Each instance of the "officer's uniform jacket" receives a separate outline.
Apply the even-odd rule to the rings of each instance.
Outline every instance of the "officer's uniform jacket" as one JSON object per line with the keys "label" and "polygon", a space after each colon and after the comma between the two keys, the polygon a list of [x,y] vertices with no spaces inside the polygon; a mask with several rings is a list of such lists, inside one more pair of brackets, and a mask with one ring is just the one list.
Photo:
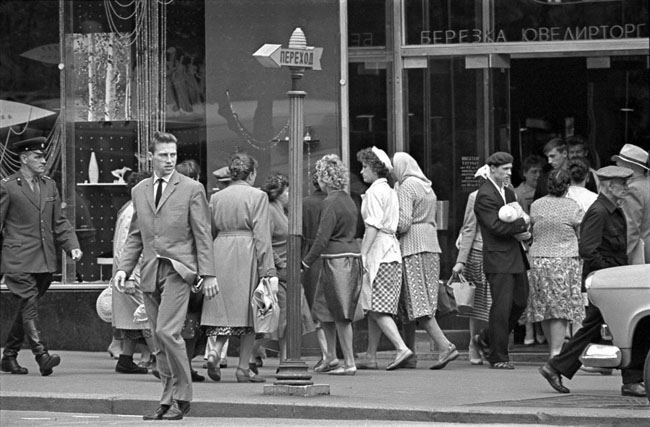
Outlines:
{"label": "officer's uniform jacket", "polygon": [[45,176],[40,179],[40,198],[38,198],[23,175],[20,171],[0,181],[0,233],[2,237],[2,249],[0,267],[1,273],[39,273],[54,272],[58,269],[55,243],[67,252],[80,247],[72,226],[62,213],[60,197],[55,182],[50,178]]}

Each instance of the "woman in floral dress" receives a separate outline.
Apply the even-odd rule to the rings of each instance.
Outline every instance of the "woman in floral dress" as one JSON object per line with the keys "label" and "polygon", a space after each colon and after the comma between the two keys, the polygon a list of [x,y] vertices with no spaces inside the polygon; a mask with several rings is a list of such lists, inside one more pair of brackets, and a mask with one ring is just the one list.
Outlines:
{"label": "woman in floral dress", "polygon": [[579,228],[584,212],[575,200],[565,197],[570,184],[570,177],[567,171],[561,169],[550,172],[548,179],[548,195],[532,203],[530,210],[532,227],[533,243],[530,250],[531,268],[529,276],[531,290],[525,315],[529,322],[540,322],[549,343],[550,358],[559,353],[562,347],[568,322],[581,323],[584,317],[584,310],[581,291],[581,265],[578,249]]}

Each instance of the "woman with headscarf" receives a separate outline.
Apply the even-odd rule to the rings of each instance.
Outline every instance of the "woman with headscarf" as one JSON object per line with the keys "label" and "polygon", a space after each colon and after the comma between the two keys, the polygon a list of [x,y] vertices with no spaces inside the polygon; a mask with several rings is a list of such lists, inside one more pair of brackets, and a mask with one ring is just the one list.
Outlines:
{"label": "woman with headscarf", "polygon": [[[307,271],[317,258],[322,258],[321,273],[319,277],[312,308],[312,313],[320,322],[326,336],[327,346],[327,356],[322,364],[314,368],[314,372],[328,372],[334,375],[355,375],[357,368],[354,360],[352,323],[360,294],[362,275],[362,263],[359,245],[355,239],[358,212],[354,201],[344,189],[348,179],[347,169],[336,154],[328,154],[316,162],[316,175],[321,189],[328,194],[322,203],[317,234],[309,251],[303,258],[302,267]],[[340,366],[336,354],[336,340],[338,334],[344,358],[344,365]]]}
{"label": "woman with headscarf", "polygon": [[404,342],[393,318],[397,313],[401,287],[402,263],[399,244],[396,235],[399,217],[399,205],[397,195],[388,182],[392,167],[390,160],[383,150],[374,147],[361,150],[357,154],[357,158],[362,164],[361,174],[364,181],[370,185],[363,196],[361,213],[365,226],[365,230],[361,248],[362,257],[365,269],[361,298],[362,309],[368,318],[368,349],[365,360],[357,364],[360,369],[377,369],[376,351],[382,332],[386,335],[396,349],[396,359],[386,367],[386,371],[401,368],[414,354]]}
{"label": "woman with headscarf", "polygon": [[[452,269],[455,274],[463,273],[466,279],[476,286],[474,304],[471,310],[463,313],[464,316],[469,318],[470,341],[469,346],[469,362],[474,365],[483,365],[483,360],[478,349],[471,338],[488,325],[489,314],[492,303],[491,296],[486,276],[483,272],[483,258],[482,251],[483,245],[481,233],[474,210],[474,206],[478,189],[469,194],[464,215],[464,219],[457,242],[458,252],[456,263]],[[475,172],[475,178],[487,179],[489,172],[489,166],[485,165]]]}
{"label": "woman with headscarf", "polygon": [[440,269],[440,255],[441,251],[437,236],[436,221],[437,198],[431,186],[431,182],[424,174],[415,160],[408,153],[396,152],[393,158],[394,168],[393,172],[399,184],[397,191],[399,206],[399,220],[397,228],[401,250],[403,270],[402,301],[406,317],[410,323],[418,321],[433,340],[439,352],[438,360],[429,368],[435,370],[444,368],[449,362],[458,358],[459,354],[454,344],[449,341],[440,328],[435,318],[437,304]]}

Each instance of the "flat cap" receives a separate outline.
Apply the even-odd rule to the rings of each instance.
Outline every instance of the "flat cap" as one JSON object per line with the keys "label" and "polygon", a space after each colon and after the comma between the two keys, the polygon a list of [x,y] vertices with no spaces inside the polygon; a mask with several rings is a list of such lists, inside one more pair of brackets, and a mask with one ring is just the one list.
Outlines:
{"label": "flat cap", "polygon": [[41,151],[45,152],[46,148],[47,139],[44,137],[36,137],[17,142],[13,144],[14,150],[18,153],[33,151]]}
{"label": "flat cap", "polygon": [[486,163],[491,166],[501,166],[505,164],[513,163],[514,159],[512,155],[506,152],[495,152],[487,158]]}
{"label": "flat cap", "polygon": [[606,166],[596,171],[596,174],[601,181],[615,179],[627,179],[631,177],[634,172],[630,169],[625,167],[615,166]]}
{"label": "flat cap", "polygon": [[213,171],[213,174],[217,180],[218,181],[222,182],[226,182],[231,181],[231,178],[229,168],[226,166]]}

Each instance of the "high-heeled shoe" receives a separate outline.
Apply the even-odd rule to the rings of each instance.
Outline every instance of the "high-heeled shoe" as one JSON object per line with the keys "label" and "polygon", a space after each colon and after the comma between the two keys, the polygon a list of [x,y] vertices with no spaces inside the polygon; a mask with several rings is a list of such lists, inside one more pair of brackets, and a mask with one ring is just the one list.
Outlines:
{"label": "high-heeled shoe", "polygon": [[215,382],[219,382],[221,378],[221,374],[216,354],[209,354],[207,364],[207,373],[209,377]]}
{"label": "high-heeled shoe", "polygon": [[242,383],[262,383],[266,382],[266,379],[254,374],[250,369],[246,370],[241,368],[237,368],[236,372],[236,376],[237,382]]}

